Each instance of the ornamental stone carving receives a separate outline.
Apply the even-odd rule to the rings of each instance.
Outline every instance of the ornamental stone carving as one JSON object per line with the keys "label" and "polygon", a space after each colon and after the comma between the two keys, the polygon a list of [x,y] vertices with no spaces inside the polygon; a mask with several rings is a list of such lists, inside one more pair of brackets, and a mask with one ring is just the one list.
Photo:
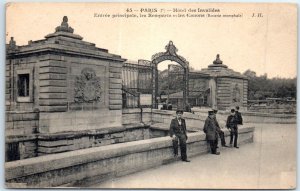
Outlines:
{"label": "ornamental stone carving", "polygon": [[166,55],[167,54],[174,56],[177,56],[177,53],[176,53],[178,50],[175,46],[172,41],[169,41],[169,44],[165,46],[166,51]]}
{"label": "ornamental stone carving", "polygon": [[238,84],[235,84],[234,88],[233,86],[232,97],[232,102],[235,103],[237,102],[238,104],[241,100],[241,92],[239,87]]}
{"label": "ornamental stone carving", "polygon": [[56,27],[55,31],[58,32],[66,32],[73,33],[74,31],[74,29],[68,25],[68,18],[69,17],[65,16],[64,15],[63,20],[60,26]]}
{"label": "ornamental stone carving", "polygon": [[165,46],[166,52],[160,52],[153,55],[151,59],[152,59],[152,63],[157,64],[163,61],[168,60],[174,61],[178,63],[184,68],[188,68],[189,64],[187,60],[183,57],[177,54],[178,49],[176,47],[172,41],[168,41],[170,42]]}
{"label": "ornamental stone carving", "polygon": [[223,63],[221,59],[220,61],[220,55],[218,53],[216,56],[216,60],[212,62],[214,63],[212,64],[222,64]]}
{"label": "ornamental stone carving", "polygon": [[85,68],[81,71],[81,75],[76,77],[75,86],[75,92],[74,101],[77,102],[99,102],[101,101],[101,97],[102,89],[100,78],[96,76],[96,74],[94,70],[90,68]]}

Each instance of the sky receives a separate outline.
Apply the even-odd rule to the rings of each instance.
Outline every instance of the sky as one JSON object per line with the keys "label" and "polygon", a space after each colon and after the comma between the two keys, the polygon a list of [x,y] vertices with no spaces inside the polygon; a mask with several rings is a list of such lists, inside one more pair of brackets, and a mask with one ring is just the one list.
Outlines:
{"label": "sky", "polygon": [[[255,71],[258,76],[266,73],[269,78],[276,77],[282,77],[287,78],[296,76],[297,72],[297,6],[293,4],[273,4],[217,3],[211,4],[203,3],[88,3],[12,3],[7,5],[6,14],[6,43],[12,35],[18,45],[26,45],[29,40],[41,40],[48,34],[53,33],[55,29],[62,21],[63,16],[68,16],[70,26],[74,29],[74,33],[82,36],[84,41],[95,43],[97,47],[108,49],[110,53],[117,54],[129,60],[136,60],[140,59],[151,60],[151,56],[159,52],[164,52],[167,44],[171,39],[178,50],[177,54],[189,61],[191,67],[197,70],[205,68],[215,60],[216,54],[220,54],[221,59],[229,68],[242,73],[249,69]],[[125,14],[127,10],[132,9],[135,14],[139,15],[142,9],[150,9],[165,10],[165,13],[178,14],[172,11],[176,8],[185,9],[184,15],[188,14],[188,9],[201,9],[212,8],[219,9],[221,15],[228,14],[242,15],[238,18],[218,17],[192,18],[188,17],[156,18],[151,17],[141,18],[114,18],[94,17],[95,14]],[[259,12],[264,17],[257,17]],[[149,13],[141,12],[147,15]]]}

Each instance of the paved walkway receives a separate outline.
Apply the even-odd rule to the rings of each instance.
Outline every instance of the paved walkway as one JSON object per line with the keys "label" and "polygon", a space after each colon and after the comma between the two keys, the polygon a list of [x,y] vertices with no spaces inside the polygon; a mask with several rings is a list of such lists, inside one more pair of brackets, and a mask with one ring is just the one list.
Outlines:
{"label": "paved walkway", "polygon": [[92,186],[94,188],[184,188],[188,189],[197,188],[207,189],[234,188],[263,189],[286,188],[294,188],[296,184],[296,135],[297,133],[295,124],[255,124],[256,128],[254,138],[254,143],[243,145],[239,149],[229,148],[225,148],[221,150],[221,155],[204,155],[193,157],[190,163],[186,163],[179,161],[166,165],[111,180]]}

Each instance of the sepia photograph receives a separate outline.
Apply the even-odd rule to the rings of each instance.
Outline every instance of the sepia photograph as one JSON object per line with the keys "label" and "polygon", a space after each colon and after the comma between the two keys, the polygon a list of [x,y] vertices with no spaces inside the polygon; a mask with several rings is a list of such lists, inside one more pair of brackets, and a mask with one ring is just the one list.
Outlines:
{"label": "sepia photograph", "polygon": [[180,3],[171,2],[151,3],[116,2],[62,3],[12,2],[6,4],[5,37],[5,136],[4,180],[6,188],[46,188],[125,189],[296,189],[297,155],[297,22],[297,4],[289,3],[202,3],[198,2]]}

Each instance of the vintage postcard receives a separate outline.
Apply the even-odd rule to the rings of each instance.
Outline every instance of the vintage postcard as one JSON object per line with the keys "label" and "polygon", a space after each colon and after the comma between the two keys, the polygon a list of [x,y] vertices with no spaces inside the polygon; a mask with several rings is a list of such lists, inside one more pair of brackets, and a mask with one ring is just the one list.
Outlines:
{"label": "vintage postcard", "polygon": [[296,189],[296,153],[297,135],[296,124],[297,50],[297,5],[290,3],[123,3],[6,3],[5,121],[5,183],[7,188],[44,188],[151,189]]}

